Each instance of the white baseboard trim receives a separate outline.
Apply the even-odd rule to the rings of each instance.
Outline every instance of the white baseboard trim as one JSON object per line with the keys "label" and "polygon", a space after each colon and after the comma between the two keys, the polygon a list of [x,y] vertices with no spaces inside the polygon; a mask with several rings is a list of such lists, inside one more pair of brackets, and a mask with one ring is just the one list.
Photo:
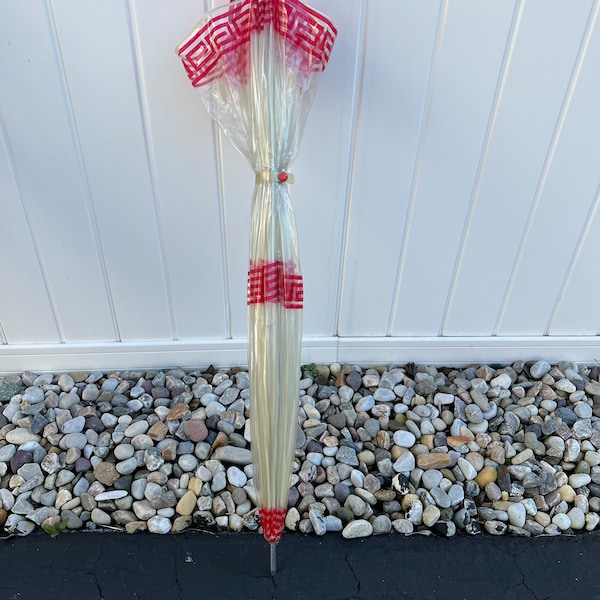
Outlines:
{"label": "white baseboard trim", "polygon": [[[313,337],[303,339],[302,363],[327,363],[336,362],[358,364],[364,366],[380,364],[403,364],[410,362],[442,366],[460,366],[470,364],[510,363],[516,360],[532,361],[542,359],[552,362],[567,361],[588,364],[600,362],[600,337],[593,336],[547,337],[361,337],[355,338]],[[160,369],[177,366],[188,368],[206,367],[210,364],[217,366],[245,366],[247,362],[247,345],[245,339],[230,340],[160,341],[11,345],[0,345],[0,374],[19,373],[24,371],[45,372],[140,369]]]}
{"label": "white baseboard trim", "polygon": [[408,362],[442,366],[462,366],[470,364],[498,364],[509,363],[519,360],[529,361],[546,360],[550,362],[571,361],[584,364],[589,364],[600,361],[600,337],[588,336],[491,337],[425,337],[411,338],[395,337],[373,338],[340,338],[338,348],[338,362],[356,362],[356,357],[360,357],[359,364],[404,364]]}

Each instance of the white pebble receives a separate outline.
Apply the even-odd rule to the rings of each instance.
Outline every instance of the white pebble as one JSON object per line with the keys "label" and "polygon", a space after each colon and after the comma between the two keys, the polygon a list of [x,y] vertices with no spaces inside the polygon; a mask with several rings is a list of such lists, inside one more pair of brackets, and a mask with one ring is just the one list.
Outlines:
{"label": "white pebble", "polygon": [[228,527],[230,530],[238,532],[242,530],[243,526],[243,517],[238,514],[234,513],[228,516]]}
{"label": "white pebble", "polygon": [[567,514],[562,513],[558,513],[553,516],[552,520],[552,524],[557,526],[561,531],[565,531],[571,527],[571,521]]}
{"label": "white pebble", "polygon": [[565,515],[569,518],[571,527],[576,530],[584,529],[585,525],[585,515],[581,509],[577,507],[574,507]]}
{"label": "white pebble", "polygon": [[147,523],[148,529],[151,533],[160,534],[166,534],[170,532],[171,528],[171,523],[169,519],[163,516],[155,515],[149,519]]}
{"label": "white pebble", "polygon": [[408,431],[402,430],[398,430],[393,434],[394,443],[398,446],[405,448],[411,448],[416,443],[416,439],[414,434]]}
{"label": "white pebble", "polygon": [[516,527],[523,528],[525,524],[526,518],[526,510],[524,505],[518,502],[512,504],[508,507],[507,511],[510,523]]}
{"label": "white pebble", "polygon": [[582,473],[576,473],[569,476],[568,480],[569,484],[572,488],[577,489],[587,485],[592,481],[590,475]]}
{"label": "white pebble", "polygon": [[242,470],[235,466],[232,466],[227,469],[227,479],[231,485],[241,488],[245,486],[248,480],[247,476]]}

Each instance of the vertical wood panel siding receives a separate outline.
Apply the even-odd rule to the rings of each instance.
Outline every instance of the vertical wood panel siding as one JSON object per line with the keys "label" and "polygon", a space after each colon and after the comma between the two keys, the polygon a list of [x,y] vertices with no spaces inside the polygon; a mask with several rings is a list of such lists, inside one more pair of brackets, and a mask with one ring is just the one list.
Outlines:
{"label": "vertical wood panel siding", "polygon": [[[296,213],[305,285],[305,358],[321,360],[419,360],[452,362],[536,356],[544,351],[569,358],[600,358],[600,288],[596,275],[600,244],[600,78],[600,0],[510,0],[313,0],[312,6],[329,14],[341,31],[313,107],[293,170],[296,181],[291,192]],[[0,9],[0,370],[163,364],[243,361],[246,336],[246,273],[253,173],[210,119],[188,81],[173,48],[205,11],[222,0],[30,0],[4,0]]]}

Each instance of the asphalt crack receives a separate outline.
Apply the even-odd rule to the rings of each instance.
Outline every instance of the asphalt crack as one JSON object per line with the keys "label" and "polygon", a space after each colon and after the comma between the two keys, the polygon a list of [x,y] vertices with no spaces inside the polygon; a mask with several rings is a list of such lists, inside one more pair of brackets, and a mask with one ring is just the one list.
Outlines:
{"label": "asphalt crack", "polygon": [[361,600],[360,592],[361,594],[361,582],[355,570],[352,562],[349,557],[349,553],[346,553],[344,559],[349,568],[352,575],[356,584],[356,591],[353,596],[352,596],[347,600]]}
{"label": "asphalt crack", "polygon": [[538,597],[535,591],[531,588],[527,582],[527,574],[521,564],[520,560],[526,552],[528,548],[524,548],[516,552],[505,551],[511,558],[516,570],[522,580],[518,583],[507,587],[504,592],[505,597],[510,590],[519,590],[519,599],[523,598],[523,587],[531,596],[532,600],[549,600],[548,597]]}
{"label": "asphalt crack", "polygon": [[104,597],[100,580],[97,573],[97,568],[100,557],[100,553],[96,553],[91,564],[89,569],[87,572],[91,579],[92,584],[95,586],[98,591],[98,599],[103,600]]}
{"label": "asphalt crack", "polygon": [[[182,585],[180,580],[179,563],[179,557],[177,552],[174,552],[174,564],[175,584],[177,595],[177,600],[183,600],[183,590]],[[187,554],[186,557],[187,559]]]}

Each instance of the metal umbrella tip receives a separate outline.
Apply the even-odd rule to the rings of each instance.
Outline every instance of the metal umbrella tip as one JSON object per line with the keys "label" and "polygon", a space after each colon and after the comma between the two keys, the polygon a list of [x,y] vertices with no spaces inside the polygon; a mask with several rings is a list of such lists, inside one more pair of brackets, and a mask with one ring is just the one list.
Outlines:
{"label": "metal umbrella tip", "polygon": [[277,544],[275,543],[271,543],[270,546],[270,568],[271,576],[274,576],[276,573],[276,548]]}

